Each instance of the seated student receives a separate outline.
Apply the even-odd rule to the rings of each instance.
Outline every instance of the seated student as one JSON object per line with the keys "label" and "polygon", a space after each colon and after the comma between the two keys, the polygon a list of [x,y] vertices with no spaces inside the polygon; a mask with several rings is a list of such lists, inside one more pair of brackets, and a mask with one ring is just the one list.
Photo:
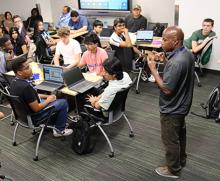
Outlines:
{"label": "seated student", "polygon": [[77,33],[87,31],[91,32],[92,30],[92,28],[86,16],[79,15],[79,13],[77,11],[73,10],[70,15],[71,18],[68,25],[70,27],[71,31],[71,33]]}
{"label": "seated student", "polygon": [[118,18],[114,20],[114,33],[111,35],[110,40],[110,44],[113,50],[116,50],[115,55],[121,62],[124,70],[126,71],[130,71],[132,68],[132,60],[134,59],[135,53],[139,55],[140,56],[142,55],[140,51],[134,46],[132,45],[131,40],[128,33],[128,29],[126,28],[125,27],[125,23],[124,19],[120,18]]}
{"label": "seated student", "polygon": [[3,22],[3,26],[4,26],[7,32],[8,33],[9,33],[11,28],[13,27],[13,23],[12,16],[11,12],[7,11],[6,11],[4,15],[5,18]]}
{"label": "seated student", "polygon": [[[32,75],[32,71],[28,62],[25,56],[20,56],[13,62],[12,67],[14,72],[16,76],[16,77],[12,82],[10,86],[10,93],[15,96],[19,96],[19,98],[23,100],[25,104],[29,107],[31,112],[36,114],[31,118],[36,126],[40,120],[45,117],[49,114],[48,112],[43,110],[46,107],[51,105],[55,107],[56,114],[57,114],[55,118],[55,127],[59,130],[60,130],[62,134],[61,134],[55,130],[53,130],[53,135],[56,137],[63,136],[67,136],[71,134],[72,134],[72,129],[65,129],[67,118],[68,105],[65,99],[56,99],[56,95],[38,95],[32,84],[30,83],[29,79]],[[42,101],[41,102],[41,98],[46,100]]]}
{"label": "seated student", "polygon": [[0,48],[4,54],[4,56],[6,63],[6,67],[7,71],[13,70],[12,69],[12,59],[15,58],[15,55],[13,51],[13,46],[10,39],[6,37],[4,37],[0,39]]}
{"label": "seated student", "polygon": [[55,47],[56,43],[53,38],[51,38],[49,34],[44,30],[44,26],[42,21],[36,21],[35,24],[34,29],[34,33],[33,37],[34,41],[35,44],[37,49],[36,48],[36,53],[40,61],[40,63],[43,59],[47,59],[50,56],[52,56],[52,51],[55,51]]}
{"label": "seated student", "polygon": [[[103,29],[103,25],[102,21],[98,20],[95,20],[93,23],[93,31],[92,32],[96,34],[98,37],[99,39],[100,35]],[[101,45],[100,38],[98,43],[98,47],[102,48],[100,47],[103,47]]]}
{"label": "seated student", "polygon": [[202,25],[202,29],[200,29],[194,32],[193,33],[189,38],[184,41],[184,46],[188,48],[189,49],[191,49],[194,54],[198,54],[204,47],[207,44],[211,37],[215,36],[217,34],[213,31],[212,31],[214,24],[214,20],[207,18],[208,19],[204,19]]}
{"label": "seated student", "polygon": [[56,28],[67,27],[70,20],[70,12],[71,8],[68,6],[64,6],[63,9],[62,14],[59,18]]}
{"label": "seated student", "polygon": [[26,27],[28,31],[31,27],[33,29],[36,22],[37,21],[42,21],[43,23],[43,19],[39,12],[40,11],[36,8],[33,8],[31,11],[31,16],[27,19],[26,23]]}
{"label": "seated student", "polygon": [[101,109],[104,114],[103,113],[104,117],[106,115],[105,113],[109,108],[117,92],[123,89],[123,88],[127,88],[132,82],[131,78],[129,76],[126,72],[123,72],[122,66],[120,62],[117,58],[114,57],[113,59],[107,59],[103,64],[104,70],[103,74],[103,78],[109,82],[107,87],[104,89],[103,93],[97,96],[89,95],[87,99],[89,103],[91,103],[92,106],[97,109]]}
{"label": "seated student", "polygon": [[18,56],[22,54],[26,54],[28,51],[26,43],[22,39],[19,33],[17,28],[16,27],[12,27],[10,30],[10,34],[11,42],[13,46],[13,50],[15,55]]}
{"label": "seated student", "polygon": [[135,5],[132,10],[132,13],[125,18],[125,25],[129,32],[137,32],[139,30],[145,30],[147,27],[147,19],[145,17],[141,15],[141,6],[139,5]]}
{"label": "seated student", "polygon": [[87,51],[83,53],[82,57],[79,64],[79,67],[84,67],[82,66],[87,65],[88,68],[90,72],[94,72],[98,75],[101,75],[103,71],[103,63],[108,57],[107,52],[103,49],[99,47],[98,46],[97,48],[99,39],[97,35],[93,33],[91,33],[87,35],[84,40],[84,43],[87,49]]}
{"label": "seated student", "polygon": [[27,34],[27,33],[22,20],[20,16],[18,15],[14,15],[16,16],[13,16],[14,27],[17,27],[19,32],[19,33],[24,41],[25,41],[28,45],[31,41],[28,35]]}
{"label": "seated student", "polygon": [[56,48],[55,56],[54,57],[54,61],[55,65],[59,66],[60,64],[59,59],[61,54],[63,56],[64,64],[65,67],[69,69],[78,65],[80,61],[80,56],[82,52],[81,49],[80,44],[75,40],[70,38],[70,30],[68,27],[64,27],[60,29],[59,28],[58,35],[60,37],[61,41],[58,42]]}

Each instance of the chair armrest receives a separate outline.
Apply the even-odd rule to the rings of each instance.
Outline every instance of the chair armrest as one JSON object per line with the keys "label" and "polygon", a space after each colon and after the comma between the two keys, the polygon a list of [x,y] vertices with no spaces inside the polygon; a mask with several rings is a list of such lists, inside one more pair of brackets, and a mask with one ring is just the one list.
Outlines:
{"label": "chair armrest", "polygon": [[84,108],[88,108],[94,110],[92,111],[101,112],[101,110],[95,108],[88,104],[86,104],[85,103]]}

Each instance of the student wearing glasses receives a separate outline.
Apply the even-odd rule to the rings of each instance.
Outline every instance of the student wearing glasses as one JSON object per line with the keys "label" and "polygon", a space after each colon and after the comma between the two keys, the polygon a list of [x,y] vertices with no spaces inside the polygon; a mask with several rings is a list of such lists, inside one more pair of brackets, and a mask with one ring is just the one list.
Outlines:
{"label": "student wearing glasses", "polygon": [[[135,53],[139,55],[141,55],[141,51],[140,51],[134,46],[132,44],[131,40],[129,36],[128,30],[129,29],[125,28],[125,23],[124,19],[120,18],[118,18],[114,20],[114,33],[111,35],[110,40],[110,44],[113,50],[117,51],[116,52],[115,56],[121,61],[123,68],[126,71],[130,71],[132,68],[132,60],[134,59]],[[128,48],[126,52],[122,52],[124,48]],[[126,54],[126,57],[124,57],[124,54]]]}

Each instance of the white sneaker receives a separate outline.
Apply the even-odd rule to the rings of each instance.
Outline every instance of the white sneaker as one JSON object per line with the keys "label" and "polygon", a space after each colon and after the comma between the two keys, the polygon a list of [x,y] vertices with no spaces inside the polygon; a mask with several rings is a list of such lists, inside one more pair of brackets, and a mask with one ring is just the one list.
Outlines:
{"label": "white sneaker", "polygon": [[153,82],[155,82],[155,79],[153,75],[149,75],[151,76],[148,78],[148,81]]}
{"label": "white sneaker", "polygon": [[58,132],[54,129],[53,128],[53,133],[54,137],[59,137],[71,135],[73,132],[73,130],[71,129],[66,129],[59,133],[60,132]]}

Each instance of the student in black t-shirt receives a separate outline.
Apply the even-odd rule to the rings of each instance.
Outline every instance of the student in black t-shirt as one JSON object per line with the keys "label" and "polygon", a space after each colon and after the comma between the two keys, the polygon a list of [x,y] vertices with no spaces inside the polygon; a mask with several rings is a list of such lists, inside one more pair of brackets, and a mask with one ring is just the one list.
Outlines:
{"label": "student in black t-shirt", "polygon": [[98,20],[95,20],[93,23],[93,31],[91,31],[97,35],[99,39],[98,46],[98,47],[102,48],[100,40],[100,38],[99,38],[102,31],[103,29],[103,25],[102,21]]}
{"label": "student in black t-shirt", "polygon": [[[10,90],[12,95],[19,96],[27,105],[30,109],[30,112],[36,113],[38,113],[33,116],[32,115],[32,119],[35,125],[36,125],[45,117],[49,114],[48,112],[43,109],[49,105],[53,105],[55,108],[56,113],[55,122],[55,127],[59,130],[60,130],[62,134],[61,134],[55,130],[53,130],[53,135],[56,137],[63,136],[67,136],[71,134],[72,134],[72,129],[65,129],[67,118],[68,105],[66,100],[62,99],[56,99],[56,95],[38,95],[36,91],[29,80],[32,74],[32,71],[28,62],[25,56],[18,56],[14,61],[12,65],[12,68],[15,73],[16,77],[14,81],[11,83]],[[41,99],[46,99],[42,102]]]}

